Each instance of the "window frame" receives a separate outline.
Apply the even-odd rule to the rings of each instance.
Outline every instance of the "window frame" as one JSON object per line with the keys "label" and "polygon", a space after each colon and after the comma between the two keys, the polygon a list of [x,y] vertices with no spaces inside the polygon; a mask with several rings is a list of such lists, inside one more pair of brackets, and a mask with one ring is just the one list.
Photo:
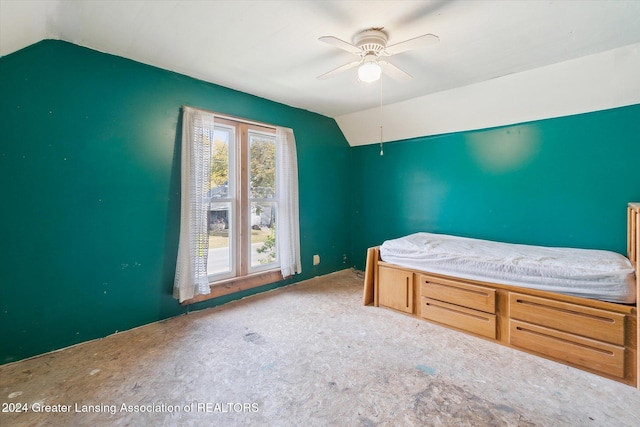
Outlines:
{"label": "window frame", "polygon": [[[235,259],[235,264],[230,270],[235,272],[222,273],[217,275],[209,275],[210,294],[197,294],[193,298],[182,302],[182,306],[246,290],[280,281],[284,279],[281,273],[279,260],[256,268],[251,268],[251,257],[250,253],[251,241],[251,200],[249,196],[249,176],[250,170],[249,131],[273,137],[275,143],[276,133],[276,126],[254,122],[231,116],[215,114],[214,128],[218,126],[225,127],[231,127],[235,129],[234,153],[229,155],[229,161],[235,163],[233,173],[229,165],[229,174],[234,173],[235,185],[235,194],[231,194],[231,184],[228,197],[215,202],[221,202],[229,201],[234,215],[233,225],[238,228],[236,238],[229,238],[231,259]],[[277,212],[277,196],[269,201],[275,203]]]}

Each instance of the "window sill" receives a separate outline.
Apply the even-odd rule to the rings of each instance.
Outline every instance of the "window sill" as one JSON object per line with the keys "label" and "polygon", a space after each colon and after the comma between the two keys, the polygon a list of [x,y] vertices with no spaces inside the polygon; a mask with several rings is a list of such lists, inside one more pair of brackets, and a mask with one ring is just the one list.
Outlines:
{"label": "window sill", "polygon": [[246,276],[223,280],[216,282],[210,283],[210,293],[206,294],[196,295],[191,299],[183,301],[181,304],[183,306],[211,299],[250,289],[261,286],[277,282],[283,280],[280,270],[272,270]]}

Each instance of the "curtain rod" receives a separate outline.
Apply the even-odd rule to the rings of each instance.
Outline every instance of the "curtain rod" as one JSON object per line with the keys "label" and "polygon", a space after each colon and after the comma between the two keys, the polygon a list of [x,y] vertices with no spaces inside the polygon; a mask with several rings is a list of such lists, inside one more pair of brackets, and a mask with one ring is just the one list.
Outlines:
{"label": "curtain rod", "polygon": [[277,126],[272,124],[268,124],[261,122],[253,121],[233,116],[226,114],[222,114],[214,111],[201,108],[184,105],[182,105],[181,108],[190,108],[212,114],[216,117],[220,118],[244,123],[263,127],[276,130]]}

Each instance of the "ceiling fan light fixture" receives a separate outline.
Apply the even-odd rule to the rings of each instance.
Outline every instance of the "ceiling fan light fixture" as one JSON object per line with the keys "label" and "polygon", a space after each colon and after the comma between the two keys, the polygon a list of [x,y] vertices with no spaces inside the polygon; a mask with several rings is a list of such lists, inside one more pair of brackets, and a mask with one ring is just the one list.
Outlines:
{"label": "ceiling fan light fixture", "polygon": [[391,78],[401,82],[411,80],[410,75],[386,60],[379,61],[379,58],[390,56],[438,42],[439,38],[432,34],[424,34],[420,36],[387,46],[388,36],[381,26],[358,32],[353,38],[353,44],[333,36],[322,36],[318,40],[358,56],[360,60],[356,60],[334,69],[317,77],[322,80],[358,66],[358,77],[361,82],[373,82],[379,80],[382,72]]}
{"label": "ceiling fan light fixture", "polygon": [[370,61],[365,60],[358,68],[358,76],[359,80],[365,82],[370,83],[379,80],[381,75],[381,68],[378,63],[374,60]]}

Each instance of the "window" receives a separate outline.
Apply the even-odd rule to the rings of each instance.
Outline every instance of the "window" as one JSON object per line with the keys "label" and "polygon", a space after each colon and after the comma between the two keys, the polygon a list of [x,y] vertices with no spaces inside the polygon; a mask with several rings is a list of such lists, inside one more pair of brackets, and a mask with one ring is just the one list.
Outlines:
{"label": "window", "polygon": [[211,282],[279,268],[276,233],[278,205],[276,194],[276,152],[275,129],[228,120],[217,119],[215,123],[211,155],[208,223],[209,237],[209,253],[207,267],[208,278]]}
{"label": "window", "polygon": [[181,161],[181,205],[180,236],[173,295],[183,303],[190,303],[270,283],[301,272],[298,212],[297,166],[295,140],[291,129],[247,122],[188,107],[183,107]]}

